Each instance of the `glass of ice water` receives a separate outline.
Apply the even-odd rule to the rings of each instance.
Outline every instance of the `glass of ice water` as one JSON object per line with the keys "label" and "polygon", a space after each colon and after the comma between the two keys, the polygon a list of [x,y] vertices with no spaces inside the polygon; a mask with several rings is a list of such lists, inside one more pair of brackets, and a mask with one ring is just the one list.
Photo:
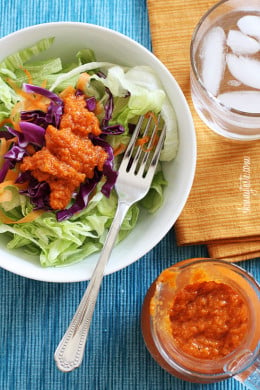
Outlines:
{"label": "glass of ice water", "polygon": [[201,119],[215,132],[229,138],[239,140],[255,140],[260,139],[260,0],[222,0],[212,7],[200,20],[193,34],[191,44],[191,91],[193,103]]}

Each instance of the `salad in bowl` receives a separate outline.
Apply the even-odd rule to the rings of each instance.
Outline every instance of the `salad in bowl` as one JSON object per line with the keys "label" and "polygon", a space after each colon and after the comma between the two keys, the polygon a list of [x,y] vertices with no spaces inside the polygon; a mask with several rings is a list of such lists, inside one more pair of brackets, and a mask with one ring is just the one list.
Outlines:
{"label": "salad in bowl", "polygon": [[[165,203],[169,178],[163,167],[177,159],[181,142],[179,124],[175,109],[154,67],[150,63],[124,64],[110,56],[106,59],[99,56],[99,48],[89,40],[88,45],[79,47],[68,59],[56,54],[55,47],[60,38],[50,32],[44,37],[43,30],[38,39],[8,55],[0,60],[0,234],[8,253],[22,253],[43,269],[64,266],[74,267],[75,264],[88,262],[102,247],[116,210],[117,196],[114,187],[117,177],[117,170],[136,123],[140,115],[150,118],[159,129],[158,114],[162,117],[167,129],[164,146],[160,158],[160,163],[148,193],[144,199],[131,207],[123,223],[118,239],[121,246],[138,226],[140,220],[156,215]],[[149,134],[139,138],[137,142],[145,151],[150,140]],[[69,23],[56,23],[58,27],[74,27]]]}

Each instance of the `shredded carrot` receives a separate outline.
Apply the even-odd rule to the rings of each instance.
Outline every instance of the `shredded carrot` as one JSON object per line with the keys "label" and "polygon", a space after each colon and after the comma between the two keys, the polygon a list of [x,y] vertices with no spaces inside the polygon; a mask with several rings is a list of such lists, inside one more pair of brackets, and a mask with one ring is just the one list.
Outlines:
{"label": "shredded carrot", "polygon": [[31,222],[41,216],[44,212],[44,210],[34,210],[32,211],[24,217],[18,220],[14,220],[5,215],[0,209],[0,219],[2,223],[9,224],[18,224],[22,223]]}
{"label": "shredded carrot", "polygon": [[[27,184],[25,183],[19,184],[15,184],[14,181],[17,178],[18,174],[10,170],[9,171],[6,178],[7,180],[1,183],[0,184],[0,202],[12,201],[12,191],[6,187],[8,187],[12,185],[14,185],[18,187],[20,189],[25,189],[27,188]],[[10,174],[16,174],[12,176]],[[10,178],[13,177],[13,180]]]}
{"label": "shredded carrot", "polygon": [[21,131],[19,123],[20,119],[20,110],[21,112],[24,108],[24,102],[22,101],[19,102],[18,101],[12,109],[10,115],[10,121],[12,125],[16,131]]}
{"label": "shredded carrot", "polygon": [[157,144],[159,140],[159,138],[157,134],[155,134],[153,138],[152,143],[150,147],[145,150],[147,151],[151,151]]}
{"label": "shredded carrot", "polygon": [[154,123],[158,125],[158,119],[155,114],[154,112],[150,111],[146,113],[145,116],[147,118],[152,117],[152,118],[154,122]]}
{"label": "shredded carrot", "polygon": [[10,169],[9,169],[6,175],[5,180],[7,181],[11,180],[11,181],[15,182],[15,181],[17,178],[19,174],[18,171],[17,171]]}
{"label": "shredded carrot", "polygon": [[8,181],[5,181],[1,183],[0,184],[0,190],[2,190],[6,187],[12,185],[14,185],[14,181],[10,180],[6,180]]}
{"label": "shredded carrot", "polygon": [[12,122],[10,118],[7,118],[3,120],[0,122],[0,127],[4,126],[6,124],[11,124]]}
{"label": "shredded carrot", "polygon": [[90,77],[90,75],[88,73],[84,72],[82,73],[81,73],[79,77],[77,82],[76,87],[82,91],[84,91],[86,84],[88,84]]}
{"label": "shredded carrot", "polygon": [[149,136],[145,136],[141,138],[139,138],[136,142],[136,143],[138,146],[142,146],[147,143],[149,142],[150,138]]}
{"label": "shredded carrot", "polygon": [[124,144],[120,144],[113,152],[114,156],[116,156],[122,153],[126,150],[126,145]]}
{"label": "shredded carrot", "polygon": [[4,156],[4,155],[7,151],[7,142],[5,138],[1,138],[0,149],[0,156]]}
{"label": "shredded carrot", "polygon": [[46,79],[42,81],[42,85],[41,86],[42,88],[46,88],[47,86],[47,80]]}
{"label": "shredded carrot", "polygon": [[70,85],[71,86],[66,87],[60,94],[59,96],[63,99],[69,96],[75,92],[75,88],[74,87]]}
{"label": "shredded carrot", "polygon": [[23,105],[23,109],[26,110],[30,110],[39,109],[43,111],[46,111],[49,104],[49,99],[39,94],[32,93],[28,93],[24,91],[16,85],[14,81],[10,79],[7,80],[7,81],[15,91],[17,94],[24,98],[24,101],[20,102],[17,104],[22,103]]}
{"label": "shredded carrot", "polygon": [[145,114],[145,116],[148,120],[150,116],[151,117],[156,127],[150,147],[147,147],[146,149],[145,144],[146,144],[150,141],[150,137],[148,136],[146,136],[137,140],[137,145],[139,145],[141,146],[143,151],[145,152],[149,152],[150,151],[154,148],[157,143],[159,138],[158,135],[159,126],[158,125],[158,119],[154,112],[150,111]]}
{"label": "shredded carrot", "polygon": [[2,192],[0,192],[0,202],[4,202],[11,201],[13,196],[12,192],[9,190],[5,190]]}
{"label": "shredded carrot", "polygon": [[[90,75],[86,72],[82,72],[84,73],[81,73],[76,84],[76,88],[84,92],[84,90],[89,81],[90,77]],[[98,101],[96,101],[96,107],[94,112],[96,116],[97,115],[101,114],[104,109],[102,104]],[[63,96],[62,93],[61,96]]]}
{"label": "shredded carrot", "polygon": [[12,144],[15,140],[16,142],[16,137],[13,138],[8,140],[4,139],[6,138],[1,138],[0,147],[0,165],[1,167],[4,162],[4,157],[7,152],[8,152],[10,144]]}
{"label": "shredded carrot", "polygon": [[[0,122],[0,127],[8,123],[12,125],[15,130],[21,131],[19,124],[20,120],[20,112],[24,110],[28,111],[38,109],[45,112],[47,111],[49,103],[49,99],[39,94],[32,93],[28,93],[24,91],[20,88],[17,85],[10,77],[7,81],[15,91],[19,95],[24,99],[15,104],[11,111],[9,118],[5,118],[4,120]],[[30,72],[25,68],[20,67],[26,74],[28,79],[28,83],[32,83],[32,77]],[[43,88],[47,84],[47,80],[44,80],[42,84]],[[2,147],[0,147],[0,154],[3,155],[2,151]]]}
{"label": "shredded carrot", "polygon": [[17,94],[18,94],[23,97],[27,100],[34,100],[34,98],[33,94],[30,94],[24,91],[20,88],[17,85],[12,79],[7,79],[7,81]]}
{"label": "shredded carrot", "polygon": [[94,110],[96,116],[100,114],[104,111],[104,108],[102,104],[98,101],[96,103],[96,107],[95,112]]}
{"label": "shredded carrot", "polygon": [[6,138],[1,138],[0,147],[0,159],[2,159],[7,152],[8,152],[10,144],[11,144],[16,141],[16,137],[13,138],[8,140],[4,139]]}
{"label": "shredded carrot", "polygon": [[24,99],[20,101],[15,104],[11,111],[10,117],[1,122],[1,126],[5,123],[10,123],[13,127],[15,130],[20,131],[19,120],[20,122],[20,112],[24,110],[28,111],[38,109],[42,111],[46,112],[48,107],[49,101],[50,100],[40,95],[35,95],[27,93],[21,90],[17,90],[17,93],[24,98]]}
{"label": "shredded carrot", "polygon": [[17,141],[17,137],[12,137],[14,138],[10,138],[9,140],[6,140],[7,148],[9,148],[11,144]]}
{"label": "shredded carrot", "polygon": [[20,67],[25,74],[26,74],[27,78],[29,84],[32,84],[32,79],[33,81],[31,73],[28,71],[28,69],[21,67]]}
{"label": "shredded carrot", "polygon": [[1,183],[0,184],[0,190],[1,190],[8,186],[15,186],[19,188],[19,189],[23,189],[28,187],[28,184],[27,183],[23,183],[19,184],[20,183],[15,183],[15,181],[10,179],[5,181]]}

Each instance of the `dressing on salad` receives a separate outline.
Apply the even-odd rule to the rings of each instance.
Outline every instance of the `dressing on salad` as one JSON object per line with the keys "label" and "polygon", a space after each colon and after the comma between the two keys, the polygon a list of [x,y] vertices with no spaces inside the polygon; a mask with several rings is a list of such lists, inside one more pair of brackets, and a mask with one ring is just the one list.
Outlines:
{"label": "dressing on salad", "polygon": [[[76,63],[65,65],[59,57],[41,61],[33,61],[33,56],[47,49],[54,43],[54,37],[38,41],[32,48],[22,50],[0,62],[0,232],[8,238],[8,248],[22,248],[30,254],[38,255],[43,266],[61,265],[80,260],[101,249],[105,235],[113,220],[117,204],[117,198],[114,188],[121,157],[130,139],[132,130],[139,116],[144,114],[155,118],[160,111],[167,128],[166,138],[160,161],[170,161],[175,157],[178,146],[178,134],[175,113],[153,70],[147,66],[124,67],[106,62],[97,62],[93,50],[83,49],[76,54]],[[159,165],[148,194],[143,200],[131,207],[123,223],[118,239],[120,241],[135,227],[141,206],[150,212],[155,212],[163,203],[163,189],[167,184],[160,164]],[[149,138],[149,134],[138,141],[145,151]]]}
{"label": "dressing on salad", "polygon": [[103,170],[103,166],[108,157],[106,152],[100,145],[94,145],[88,137],[89,134],[100,135],[102,131],[99,126],[99,122],[95,114],[87,109],[84,94],[76,94],[76,90],[69,86],[62,94],[64,106],[63,112],[58,129],[50,124],[46,129],[45,136],[45,147],[29,156],[24,157],[20,167],[21,172],[31,171],[33,177],[40,182],[48,182],[50,189],[50,206],[53,210],[64,209],[69,203],[72,197],[73,193],[87,178],[92,179],[94,175],[94,169]]}

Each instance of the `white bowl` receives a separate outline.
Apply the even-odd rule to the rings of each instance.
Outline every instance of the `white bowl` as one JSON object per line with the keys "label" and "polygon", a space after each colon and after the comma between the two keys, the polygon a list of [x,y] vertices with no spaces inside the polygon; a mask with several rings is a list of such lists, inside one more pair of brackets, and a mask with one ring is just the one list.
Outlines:
{"label": "white bowl", "polygon": [[[171,228],[180,214],[188,197],[194,177],[196,162],[196,140],[192,117],[188,105],[182,92],[174,78],[164,65],[148,50],[133,40],[115,31],[91,24],[68,22],[56,22],[37,25],[20,30],[0,39],[0,61],[7,56],[17,51],[30,46],[40,39],[47,37],[56,36],[55,43],[48,51],[48,57],[59,55],[65,61],[73,59],[78,50],[87,47],[93,48],[98,61],[107,61],[130,66],[139,65],[148,65],[156,71],[167,94],[175,110],[178,122],[179,134],[179,147],[176,159],[172,162],[163,164],[164,173],[168,183],[164,196],[164,205],[153,215],[142,215],[137,225],[127,238],[114,248],[105,272],[109,274],[126,267],[146,254],[162,239]],[[30,257],[21,250],[8,251],[5,245],[4,238],[0,235],[0,267],[19,275],[37,280],[52,282],[71,282],[89,280],[98,257],[97,253],[78,263],[62,267],[50,268],[42,268],[37,258]]]}

